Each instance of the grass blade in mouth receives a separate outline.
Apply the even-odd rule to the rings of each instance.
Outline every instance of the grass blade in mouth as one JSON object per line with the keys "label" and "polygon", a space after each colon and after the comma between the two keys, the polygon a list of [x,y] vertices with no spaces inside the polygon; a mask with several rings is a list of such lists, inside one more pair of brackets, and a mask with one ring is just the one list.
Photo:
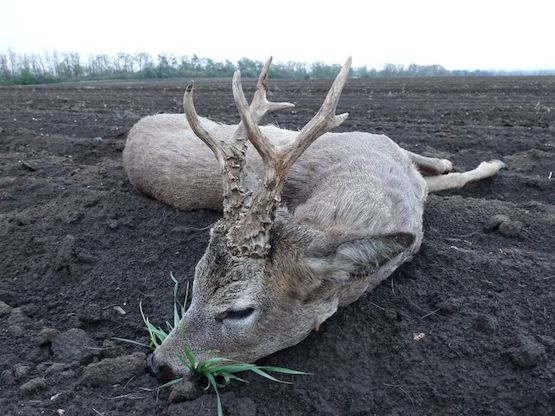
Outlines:
{"label": "grass blade in mouth", "polygon": [[278,379],[269,374],[262,370],[258,367],[255,367],[250,370],[257,374],[263,377],[275,382],[287,384],[291,384],[291,382]]}
{"label": "grass blade in mouth", "polygon": [[159,391],[163,389],[171,387],[176,384],[182,381],[184,379],[181,377],[176,379],[175,379],[158,386],[155,388],[151,388],[141,387],[142,390],[151,392],[155,391]]}
{"label": "grass blade in mouth", "polygon": [[188,362],[188,366],[191,371],[196,372],[197,367],[197,363],[195,358],[192,352],[186,344],[184,347],[184,353]]}
{"label": "grass blade in mouth", "polygon": [[275,372],[286,374],[297,375],[312,375],[312,373],[305,372],[286,368],[270,366],[259,366],[258,368],[266,371]]}
{"label": "grass blade in mouth", "polygon": [[143,343],[136,341],[124,338],[116,337],[112,337],[112,339],[123,342],[125,342],[143,347],[150,349],[153,349],[153,347]]}
{"label": "grass blade in mouth", "polygon": [[218,390],[218,384],[215,379],[213,375],[209,373],[210,374],[206,374],[206,376],[209,381],[209,382],[213,387],[215,391],[217,399],[217,406],[218,416],[223,416],[223,411],[221,402]]}

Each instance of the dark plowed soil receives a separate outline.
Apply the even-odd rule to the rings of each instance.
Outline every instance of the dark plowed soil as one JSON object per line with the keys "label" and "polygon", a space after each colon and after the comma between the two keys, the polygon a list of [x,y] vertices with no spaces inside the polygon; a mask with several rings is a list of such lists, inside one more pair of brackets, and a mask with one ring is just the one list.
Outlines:
{"label": "dark plowed soil", "polygon": [[[249,384],[233,384],[222,391],[226,415],[555,415],[555,178],[555,78],[484,78],[351,81],[344,93],[338,110],[352,113],[341,129],[385,133],[407,149],[427,155],[451,158],[458,170],[471,169],[483,160],[502,158],[509,167],[496,178],[469,185],[465,189],[430,196],[425,215],[425,241],[418,255],[378,288],[336,314],[302,343],[260,361],[315,373],[294,379],[292,385],[278,384],[248,376]],[[192,279],[195,264],[205,248],[208,228],[219,216],[212,212],[180,212],[135,192],[123,172],[121,155],[127,131],[141,116],[162,112],[180,112],[184,81],[142,83],[91,83],[29,88],[0,88],[0,351],[0,413],[4,415],[216,415],[214,394],[208,391],[195,401],[170,405],[166,390],[158,396],[140,387],[156,388],[157,382],[144,372],[142,349],[114,341],[112,336],[147,341],[138,307],[140,299],[154,323],[171,320],[172,272],[183,282]],[[318,108],[330,83],[271,82],[272,99],[294,101],[298,108],[271,120],[286,128],[301,128]],[[200,113],[222,122],[237,122],[229,81],[199,82],[196,102]],[[508,217],[503,224],[490,221],[498,213]]]}

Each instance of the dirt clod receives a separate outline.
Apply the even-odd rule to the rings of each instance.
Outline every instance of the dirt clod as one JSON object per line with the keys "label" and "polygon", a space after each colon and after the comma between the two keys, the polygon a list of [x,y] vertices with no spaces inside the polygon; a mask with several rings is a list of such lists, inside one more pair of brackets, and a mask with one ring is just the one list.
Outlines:
{"label": "dirt clod", "polygon": [[509,220],[510,221],[505,221],[500,224],[499,225],[498,229],[500,233],[506,236],[511,237],[520,237],[523,226],[523,223],[519,221],[515,221]]}
{"label": "dirt clod", "polygon": [[393,321],[398,320],[399,320],[399,316],[396,311],[389,309],[385,311],[384,312],[384,316],[388,319]]}
{"label": "dirt clod", "polygon": [[555,338],[552,337],[547,335],[540,335],[537,337],[544,346],[549,350],[555,350]]}
{"label": "dirt clod", "polygon": [[517,237],[521,236],[523,225],[522,221],[516,221],[512,220],[506,215],[501,214],[497,214],[490,217],[483,229],[487,231],[492,231],[498,229],[500,233],[508,237]]}
{"label": "dirt clod", "polygon": [[459,298],[449,298],[439,302],[436,304],[436,308],[438,308],[440,312],[447,314],[452,314],[456,312],[463,307],[464,303],[464,300]]}
{"label": "dirt clod", "polygon": [[70,369],[68,370],[52,373],[49,380],[53,381],[57,383],[64,382],[68,383],[68,380],[72,379],[76,376],[76,372]]}
{"label": "dirt clod", "polygon": [[96,349],[96,344],[83,329],[73,328],[58,334],[52,341],[51,348],[55,358],[60,362],[69,363],[77,361],[83,364],[89,363],[98,352]]}
{"label": "dirt clod", "polygon": [[193,400],[201,396],[202,392],[200,388],[197,383],[189,380],[183,380],[174,386],[170,394],[169,398],[172,403],[177,403],[179,402]]}
{"label": "dirt clod", "polygon": [[72,235],[66,235],[61,242],[56,254],[53,268],[55,272],[57,272],[62,278],[68,277],[71,273],[70,267],[71,265],[75,247],[75,237]]}
{"label": "dirt clod", "polygon": [[3,385],[7,386],[12,384],[13,383],[15,379],[12,371],[10,370],[5,370],[0,373],[0,381]]}
{"label": "dirt clod", "polygon": [[145,371],[146,362],[145,361],[146,357],[144,353],[137,352],[129,355],[112,358],[107,358],[95,363],[90,364],[84,369],[83,374],[80,380],[80,384],[94,386],[104,386],[123,382],[135,376],[143,374]]}
{"label": "dirt clod", "polygon": [[16,338],[24,336],[26,334],[26,330],[20,325],[14,324],[15,325],[10,325],[8,328],[8,332],[10,335],[11,336]]}
{"label": "dirt clod", "polygon": [[59,373],[67,370],[71,368],[73,364],[63,363],[52,363],[47,369],[46,367],[45,374],[46,376],[50,376],[56,373]]}
{"label": "dirt clod", "polygon": [[41,377],[37,377],[25,383],[20,386],[20,390],[25,394],[26,394],[30,395],[41,391],[47,389],[47,383],[45,379]]}
{"label": "dirt clod", "polygon": [[246,397],[237,397],[233,392],[229,392],[222,395],[223,406],[225,410],[225,414],[229,416],[257,416],[257,407],[255,403],[250,399]]}
{"label": "dirt clod", "polygon": [[20,363],[19,363],[14,366],[13,373],[14,377],[19,380],[25,378],[28,374],[31,369],[31,366]]}
{"label": "dirt clod", "polygon": [[[50,359],[51,357],[50,351],[49,348],[41,347],[34,347],[29,351],[28,355],[28,359],[36,364],[42,363]],[[27,340],[27,336],[21,339]]]}
{"label": "dirt clod", "polygon": [[17,307],[12,309],[9,316],[8,317],[5,322],[6,325],[10,325],[29,326],[31,322],[29,318],[24,312],[22,308],[23,307]]}
{"label": "dirt clod", "polygon": [[210,394],[205,394],[195,400],[176,402],[178,403],[171,403],[167,410],[168,416],[180,416],[184,415],[205,416],[212,416],[217,414],[217,404],[215,396]]}
{"label": "dirt clod", "polygon": [[54,338],[58,335],[59,331],[53,328],[42,328],[44,329],[40,330],[36,337],[36,341],[37,345],[42,346],[46,345],[51,343]]}
{"label": "dirt clod", "polygon": [[491,216],[484,227],[485,230],[493,230],[499,227],[500,224],[506,221],[510,221],[510,219],[508,216],[501,214],[498,214]]}
{"label": "dirt clod", "polygon": [[87,264],[91,264],[95,263],[98,259],[94,254],[87,250],[83,249],[80,249],[76,250],[76,256],[77,260],[81,263]]}
{"label": "dirt clod", "polygon": [[520,335],[518,338],[515,346],[510,353],[511,361],[517,366],[528,369],[534,367],[542,362],[546,359],[546,351],[544,346],[536,341],[535,339],[529,336]]}
{"label": "dirt clod", "polygon": [[114,340],[107,339],[102,342],[102,358],[115,358],[120,356],[125,355],[125,351],[122,345]]}
{"label": "dirt clod", "polygon": [[491,334],[495,332],[498,326],[498,320],[494,316],[482,314],[475,318],[475,326],[479,331],[487,334]]}
{"label": "dirt clod", "polygon": [[84,323],[97,323],[103,319],[103,310],[98,304],[92,303],[87,305],[84,309],[78,312],[78,319]]}
{"label": "dirt clod", "polygon": [[29,303],[22,306],[21,305],[21,309],[22,313],[29,317],[32,317],[36,315],[39,311],[39,306],[35,303]]}
{"label": "dirt clod", "polygon": [[0,301],[0,317],[3,317],[9,314],[12,309],[13,308],[6,303],[2,301]]}

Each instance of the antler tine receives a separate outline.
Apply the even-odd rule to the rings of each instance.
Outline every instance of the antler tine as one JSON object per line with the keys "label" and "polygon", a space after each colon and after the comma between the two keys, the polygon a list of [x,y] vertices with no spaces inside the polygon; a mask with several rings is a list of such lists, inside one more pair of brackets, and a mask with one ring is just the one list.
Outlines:
{"label": "antler tine", "polygon": [[333,83],[321,107],[317,113],[302,129],[294,142],[293,142],[283,150],[284,162],[284,168],[287,170],[317,138],[342,124],[350,114],[346,113],[338,115],[335,114],[340,97],[350,71],[352,61],[352,57],[349,57],[343,66]]}
{"label": "antler tine", "polygon": [[269,112],[281,110],[294,107],[294,104],[286,102],[271,102],[267,100],[267,91],[266,82],[272,60],[271,56],[263,66],[257,83],[257,87],[250,108],[243,91],[240,71],[236,70],[234,74],[232,84],[233,96],[241,118],[242,123],[241,127],[245,129],[247,136],[262,158],[267,164],[271,164],[276,156],[276,149],[260,130],[258,124],[265,115]]}
{"label": "antler tine", "polygon": [[186,87],[184,95],[183,103],[186,116],[190,126],[193,131],[212,151],[216,157],[221,168],[223,168],[225,163],[225,156],[222,147],[210,134],[202,125],[194,106],[193,99],[193,93],[194,85],[192,82]]}
{"label": "antler tine", "polygon": [[294,104],[286,102],[271,102],[267,100],[267,90],[266,81],[269,73],[269,69],[273,58],[270,56],[264,65],[258,79],[255,93],[251,104],[250,109],[253,114],[254,120],[256,123],[260,122],[266,113],[294,107]]}
{"label": "antler tine", "polygon": [[[256,127],[258,137],[263,137],[258,127],[258,123],[262,120],[267,113],[277,111],[294,107],[294,104],[286,102],[271,102],[267,100],[267,91],[266,82],[272,60],[271,55],[264,65],[258,78],[256,90],[251,103],[249,106],[242,88],[240,70],[236,70],[233,76],[232,87],[235,102],[241,117],[241,122],[238,126],[233,137],[237,138],[243,134],[243,130],[249,129],[252,131],[246,135],[249,137],[253,134],[252,130],[252,126]],[[244,118],[247,113],[250,121],[249,126],[245,126]],[[252,143],[259,152],[264,152],[264,149],[259,149],[256,143]],[[259,141],[264,141],[272,146],[266,138]]]}
{"label": "antler tine", "polygon": [[[232,89],[235,102],[248,138],[256,149],[265,163],[268,164],[275,158],[276,153],[276,149],[260,129],[253,113],[265,113],[264,108],[267,107],[264,102],[269,103],[265,99],[265,90],[262,90],[263,98],[261,99],[259,94],[258,105],[255,105],[256,95],[253,101],[254,112],[250,109],[242,88],[240,71],[238,69],[234,74],[232,84]],[[267,69],[265,64],[258,84],[263,84],[264,69]],[[261,90],[257,90],[258,94]],[[267,64],[272,60],[270,59]]]}
{"label": "antler tine", "polygon": [[203,126],[197,114],[193,102],[193,84],[191,83],[186,88],[184,96],[184,107],[186,116],[190,126],[193,131],[212,151],[216,157],[222,172],[223,186],[223,210],[224,218],[223,227],[227,227],[238,219],[245,196],[245,192],[241,184],[241,173],[245,163],[246,139],[242,137],[242,125],[238,126],[237,130],[239,133],[234,135],[228,142],[216,140]]}

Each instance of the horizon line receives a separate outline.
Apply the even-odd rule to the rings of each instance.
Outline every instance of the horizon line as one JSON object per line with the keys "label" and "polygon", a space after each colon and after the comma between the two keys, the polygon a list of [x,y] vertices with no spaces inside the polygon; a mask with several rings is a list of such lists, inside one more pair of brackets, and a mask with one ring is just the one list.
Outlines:
{"label": "horizon line", "polygon": [[[211,60],[215,62],[229,62],[236,64],[243,59],[248,59],[262,65],[264,62],[260,60],[251,58],[247,56],[243,56],[235,60],[228,58],[213,58],[195,53],[189,54],[180,54],[168,52],[157,52],[155,53],[143,51],[127,52],[123,51],[113,52],[85,52],[73,50],[67,50],[45,49],[41,52],[20,52],[10,47],[0,49],[0,54],[9,53],[10,51],[20,55],[46,55],[55,53],[65,55],[78,54],[80,61],[84,58],[106,55],[113,57],[119,54],[132,55],[146,54],[156,59],[160,56],[171,56],[177,59],[190,58],[196,57],[200,60]],[[382,70],[388,65],[393,65],[406,69],[412,65],[426,67],[438,66],[450,72],[463,71],[467,71],[478,72],[482,71],[487,72],[524,73],[538,72],[555,74],[555,66],[551,67],[523,67],[519,68],[511,67],[461,67],[449,68],[440,63],[423,64],[415,62],[404,63],[384,61],[380,67],[364,64],[351,67],[357,69],[366,67],[369,70]],[[342,65],[340,63],[321,60],[307,61],[300,61],[289,59],[278,59],[274,61],[274,65],[293,63],[301,64],[310,67],[316,64],[335,65]]]}

